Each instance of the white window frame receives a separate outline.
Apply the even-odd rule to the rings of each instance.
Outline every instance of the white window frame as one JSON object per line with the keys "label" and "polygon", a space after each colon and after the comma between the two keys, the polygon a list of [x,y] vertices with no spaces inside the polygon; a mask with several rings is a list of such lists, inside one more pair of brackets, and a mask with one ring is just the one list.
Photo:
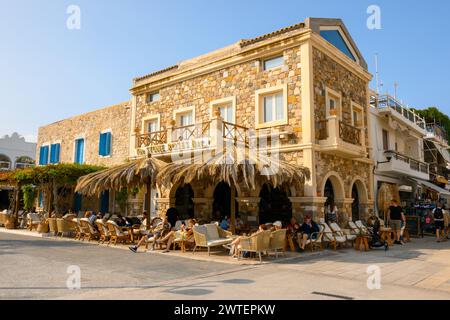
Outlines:
{"label": "white window frame", "polygon": [[[268,88],[260,89],[255,92],[255,128],[257,129],[266,128],[284,125],[288,125],[288,90],[287,84],[282,84],[284,85],[280,85]],[[276,94],[281,92],[283,95],[283,107],[284,115],[283,119],[267,122],[261,122],[262,108],[264,105],[263,99],[267,96]]]}
{"label": "white window frame", "polygon": [[335,109],[337,109],[336,116],[342,119],[342,95],[336,91],[333,90],[327,87],[325,96],[326,102],[326,117],[328,118],[332,116],[334,116],[330,114],[330,98],[332,98],[335,100],[337,100],[338,104]]}
{"label": "white window frame", "polygon": [[195,107],[193,106],[188,106],[190,107],[181,108],[173,111],[173,118],[175,121],[177,127],[181,126],[180,123],[180,116],[187,113],[191,112],[192,114],[192,118],[193,120],[192,125],[195,125],[196,123],[196,118]]}
{"label": "white window frame", "polygon": [[154,114],[156,115],[151,115],[145,116],[142,120],[141,129],[141,133],[143,134],[148,133],[148,127],[146,124],[149,122],[157,120],[156,121],[156,126],[157,130],[155,131],[159,131],[161,130],[160,121],[160,114]]}
{"label": "white window frame", "polygon": [[113,153],[113,140],[114,138],[112,133],[112,129],[110,128],[100,131],[99,138],[100,140],[100,134],[109,133],[107,132],[111,133],[111,141],[110,150],[110,154],[106,156],[99,155],[100,158],[111,158]]}
{"label": "white window frame", "polygon": [[[284,54],[282,51],[282,53],[263,58],[261,61],[261,67],[263,71],[268,71],[273,70],[280,69],[285,65],[285,61]],[[267,68],[265,67],[266,61],[272,60],[277,58],[281,58],[283,61],[281,65],[269,68]]]}
{"label": "white window frame", "polygon": [[[220,107],[231,104],[232,112],[232,123],[236,125],[236,96],[226,97],[228,98],[218,99],[210,102],[210,118],[213,118],[214,116],[215,111]],[[226,121],[225,119],[222,120]]]}
{"label": "white window frame", "polygon": [[319,31],[338,31],[340,34],[351,53],[354,57],[356,61],[354,61],[344,53],[332,44],[334,48],[335,48],[340,52],[346,57],[352,61],[358,63],[356,64],[360,64],[360,59],[353,46],[348,39],[344,32],[340,26],[321,26]]}
{"label": "white window frame", "polygon": [[[351,106],[351,117],[352,125],[355,127],[359,128],[363,128],[364,126],[364,109],[358,104],[352,101]],[[356,124],[355,121],[354,116],[354,112],[355,110],[359,113],[361,118],[361,122],[360,125]]]}
{"label": "white window frame", "polygon": [[[145,97],[145,100],[146,104],[151,104],[160,100],[161,98],[161,96],[160,91],[154,91],[147,93]],[[157,94],[159,95],[158,99],[150,101],[150,97],[156,94]]]}

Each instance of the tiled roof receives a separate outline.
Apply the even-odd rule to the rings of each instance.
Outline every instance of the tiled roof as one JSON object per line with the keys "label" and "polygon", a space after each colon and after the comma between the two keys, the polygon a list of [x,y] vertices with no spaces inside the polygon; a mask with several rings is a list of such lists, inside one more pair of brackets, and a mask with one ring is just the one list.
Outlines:
{"label": "tiled roof", "polygon": [[156,71],[152,73],[134,79],[135,82],[140,81],[153,76],[169,71],[173,70],[178,68],[178,65],[175,65],[158,71]]}
{"label": "tiled roof", "polygon": [[305,24],[303,22],[287,27],[283,28],[273,32],[251,39],[247,39],[241,40],[240,45],[242,47],[243,47],[262,41],[275,36],[295,30],[304,28]]}

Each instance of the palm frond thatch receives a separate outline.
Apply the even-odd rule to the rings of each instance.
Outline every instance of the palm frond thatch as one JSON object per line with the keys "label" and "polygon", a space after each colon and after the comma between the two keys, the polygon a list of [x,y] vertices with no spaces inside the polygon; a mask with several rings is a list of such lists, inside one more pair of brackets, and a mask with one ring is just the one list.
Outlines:
{"label": "palm frond thatch", "polygon": [[140,158],[118,166],[83,176],[78,179],[75,192],[81,193],[88,196],[99,195],[106,190],[119,190],[123,188],[132,188],[141,186],[149,181],[153,184],[155,183],[157,174],[159,170],[167,165],[166,162],[153,158]]}
{"label": "palm frond thatch", "polygon": [[172,163],[161,169],[157,177],[158,182],[167,188],[170,184],[185,183],[190,183],[196,180],[200,180],[211,185],[223,181],[234,187],[239,191],[242,186],[251,189],[255,189],[257,184],[261,184],[268,183],[275,188],[285,184],[296,187],[300,187],[304,184],[305,180],[310,178],[310,173],[308,168],[293,164],[277,156],[273,157],[261,153],[251,152],[245,148],[232,147],[222,152],[217,153],[211,157],[206,159],[201,156],[199,156],[189,163],[177,162]]}

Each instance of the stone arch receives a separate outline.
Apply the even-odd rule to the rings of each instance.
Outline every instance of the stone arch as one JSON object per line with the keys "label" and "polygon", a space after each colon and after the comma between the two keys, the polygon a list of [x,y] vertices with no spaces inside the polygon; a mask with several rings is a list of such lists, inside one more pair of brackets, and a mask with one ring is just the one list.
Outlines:
{"label": "stone arch", "polygon": [[368,191],[366,186],[364,183],[362,178],[357,176],[351,182],[348,190],[349,198],[351,198],[351,197],[353,186],[356,186],[357,189],[360,197],[361,202],[366,203],[367,203],[369,199],[368,195]]}
{"label": "stone arch", "polygon": [[335,196],[335,200],[339,200],[341,201],[345,199],[345,184],[343,180],[337,172],[331,171],[325,175],[322,181],[321,188],[321,195],[324,196],[325,191],[325,187],[328,180],[330,180],[333,187],[333,189]]}
{"label": "stone arch", "polygon": [[0,169],[10,169],[12,166],[12,162],[10,158],[6,155],[4,154],[0,154]]}
{"label": "stone arch", "polygon": [[364,219],[368,218],[368,211],[367,211],[369,204],[368,192],[366,187],[363,181],[360,177],[355,177],[350,184],[349,189],[350,198],[354,199],[351,205],[351,215],[349,213],[349,219],[351,217],[353,221]]}

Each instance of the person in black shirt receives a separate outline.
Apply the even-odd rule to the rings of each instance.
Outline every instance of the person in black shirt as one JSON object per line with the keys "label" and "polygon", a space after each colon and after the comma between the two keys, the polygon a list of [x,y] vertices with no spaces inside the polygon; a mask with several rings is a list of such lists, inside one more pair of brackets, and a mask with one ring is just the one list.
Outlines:
{"label": "person in black shirt", "polygon": [[302,233],[300,246],[301,250],[304,250],[307,242],[307,240],[311,239],[312,235],[320,231],[319,227],[312,219],[309,215],[306,215],[304,219],[304,223],[302,224],[300,228],[300,232]]}
{"label": "person in black shirt", "polygon": [[440,235],[441,231],[444,231],[444,212],[442,208],[442,204],[440,203],[438,203],[436,208],[432,210],[433,214],[434,223],[436,230],[436,232],[437,242],[441,242],[441,238]]}
{"label": "person in black shirt", "polygon": [[400,240],[401,234],[401,228],[402,222],[405,222],[405,218],[404,215],[403,210],[396,199],[393,199],[391,205],[388,210],[388,213],[389,225],[393,231],[395,235],[395,239],[394,243],[397,244],[403,244]]}

